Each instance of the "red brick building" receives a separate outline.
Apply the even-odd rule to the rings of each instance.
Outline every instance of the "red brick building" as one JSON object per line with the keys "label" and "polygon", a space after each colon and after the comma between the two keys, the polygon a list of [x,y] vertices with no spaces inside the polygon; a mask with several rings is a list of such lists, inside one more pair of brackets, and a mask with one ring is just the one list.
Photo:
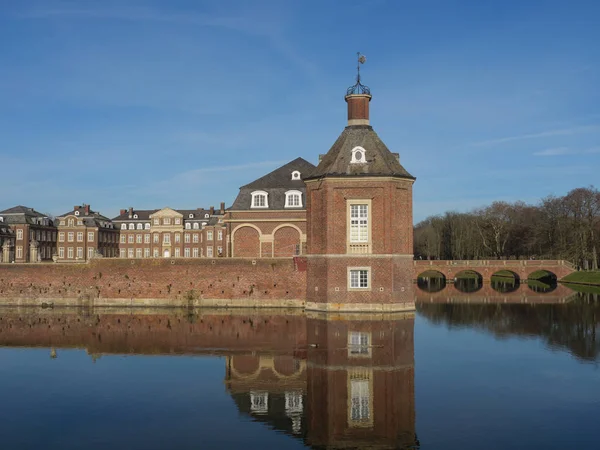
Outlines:
{"label": "red brick building", "polygon": [[304,178],[306,185],[308,260],[307,310],[369,310],[392,311],[413,310],[412,281],[413,244],[412,239],[412,188],[415,178],[400,165],[399,155],[391,152],[371,127],[369,119],[369,104],[372,98],[369,89],[360,83],[360,77],[354,86],[350,87],[345,98],[348,106],[348,124],[326,155],[322,157],[317,168]]}
{"label": "red brick building", "polygon": [[97,257],[117,257],[119,232],[114,226],[111,220],[97,212],[91,210],[90,205],[84,204],[82,206],[76,205],[72,211],[57,217],[58,225],[57,262],[84,262]]}
{"label": "red brick building", "polygon": [[120,230],[119,247],[119,257],[124,258],[199,258],[203,257],[212,258],[226,256],[226,249],[227,231],[223,221],[225,210],[225,204],[221,203],[220,209],[216,210],[211,206],[208,210],[200,208],[192,210],[177,210],[169,208],[150,210],[136,210],[132,208],[120,210],[120,215],[112,219],[116,227]]}
{"label": "red brick building", "polygon": [[[40,213],[32,208],[18,205],[0,212],[1,221],[4,227],[8,226],[10,230],[10,235],[14,235],[12,241],[12,250],[9,245],[3,252],[3,257],[2,262],[38,262],[47,260],[51,260],[55,249],[55,245],[57,237],[57,230],[52,219],[47,215]],[[11,237],[4,232],[3,244],[7,242],[11,242]]]}
{"label": "red brick building", "polygon": [[229,240],[229,256],[254,258],[265,257],[284,257],[304,254],[306,245],[306,190],[302,178],[314,170],[316,166],[301,158],[297,158],[272,172],[242,187],[232,206],[228,209],[224,221],[227,225]]}

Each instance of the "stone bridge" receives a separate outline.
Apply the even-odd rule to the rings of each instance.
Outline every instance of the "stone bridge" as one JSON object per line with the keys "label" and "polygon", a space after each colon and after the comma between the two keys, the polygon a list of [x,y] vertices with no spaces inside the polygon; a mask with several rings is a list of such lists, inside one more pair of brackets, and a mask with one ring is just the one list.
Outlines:
{"label": "stone bridge", "polygon": [[459,273],[466,271],[473,271],[481,275],[483,283],[487,283],[491,282],[491,277],[495,274],[501,271],[510,271],[519,281],[526,281],[532,273],[540,271],[546,271],[556,276],[558,280],[576,271],[575,266],[568,261],[560,260],[446,260],[414,260],[414,278],[417,279],[422,272],[431,271],[435,271],[442,274],[447,282],[452,282]]}

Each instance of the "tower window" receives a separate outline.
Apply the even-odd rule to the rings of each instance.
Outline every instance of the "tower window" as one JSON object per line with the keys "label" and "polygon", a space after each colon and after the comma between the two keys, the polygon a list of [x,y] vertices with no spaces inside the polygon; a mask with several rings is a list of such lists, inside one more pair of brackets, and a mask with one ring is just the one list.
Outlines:
{"label": "tower window", "polygon": [[348,268],[348,290],[366,290],[370,289],[370,268],[366,267],[360,267],[356,268]]}
{"label": "tower window", "polygon": [[352,149],[352,156],[351,163],[366,163],[366,151],[363,147],[357,146]]}

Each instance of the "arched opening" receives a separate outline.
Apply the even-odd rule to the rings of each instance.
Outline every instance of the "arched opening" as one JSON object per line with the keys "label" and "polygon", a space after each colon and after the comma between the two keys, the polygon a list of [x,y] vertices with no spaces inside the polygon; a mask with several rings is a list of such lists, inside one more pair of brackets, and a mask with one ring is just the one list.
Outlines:
{"label": "arched opening", "polygon": [[256,258],[260,257],[260,238],[258,230],[250,226],[243,226],[235,229],[233,236],[233,256],[238,257],[249,257]]}
{"label": "arched opening", "polygon": [[540,293],[547,293],[552,291],[556,289],[558,283],[557,282],[558,277],[553,273],[549,271],[545,270],[538,270],[528,275],[527,280],[527,284],[530,289],[535,292]]}
{"label": "arched opening", "polygon": [[291,257],[300,254],[300,234],[298,230],[290,226],[283,226],[275,231],[274,236],[274,257]]}
{"label": "arched opening", "polygon": [[164,258],[169,258],[170,256],[170,250],[166,249],[165,249],[163,253]]}
{"label": "arched opening", "polygon": [[483,279],[482,275],[475,271],[471,270],[465,270],[456,274],[454,280],[454,284],[457,290],[466,293],[470,293],[478,291],[482,288],[483,284]]}
{"label": "arched opening", "polygon": [[509,270],[501,270],[492,274],[491,279],[491,288],[500,293],[508,293],[513,292],[519,289],[520,285],[520,278],[517,273],[513,272]]}
{"label": "arched opening", "polygon": [[446,285],[446,278],[443,273],[433,270],[428,270],[418,275],[417,280],[417,284],[418,288],[426,292],[433,293],[438,292],[444,289]]}

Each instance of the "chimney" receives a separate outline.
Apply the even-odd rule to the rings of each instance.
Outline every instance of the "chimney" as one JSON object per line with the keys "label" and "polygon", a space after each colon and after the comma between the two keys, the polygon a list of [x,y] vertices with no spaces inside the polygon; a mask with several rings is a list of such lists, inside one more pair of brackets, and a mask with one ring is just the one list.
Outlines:
{"label": "chimney", "polygon": [[210,206],[209,212],[210,216],[213,216],[214,214],[214,206]]}
{"label": "chimney", "polygon": [[221,202],[220,207],[220,215],[224,215],[225,211],[225,202]]}
{"label": "chimney", "polygon": [[348,126],[359,125],[370,125],[369,116],[369,103],[372,97],[370,94],[352,94],[346,95],[345,99],[347,103],[348,115]]}
{"label": "chimney", "polygon": [[120,215],[124,215],[127,211],[126,209],[120,209]]}
{"label": "chimney", "polygon": [[74,211],[79,211],[80,207],[79,205],[75,205],[74,207]]}
{"label": "chimney", "polygon": [[86,204],[82,205],[84,206],[84,211],[85,215],[89,215],[90,213],[90,205]]}
{"label": "chimney", "polygon": [[133,208],[131,207],[129,207],[128,212],[129,218],[132,218],[133,216]]}

